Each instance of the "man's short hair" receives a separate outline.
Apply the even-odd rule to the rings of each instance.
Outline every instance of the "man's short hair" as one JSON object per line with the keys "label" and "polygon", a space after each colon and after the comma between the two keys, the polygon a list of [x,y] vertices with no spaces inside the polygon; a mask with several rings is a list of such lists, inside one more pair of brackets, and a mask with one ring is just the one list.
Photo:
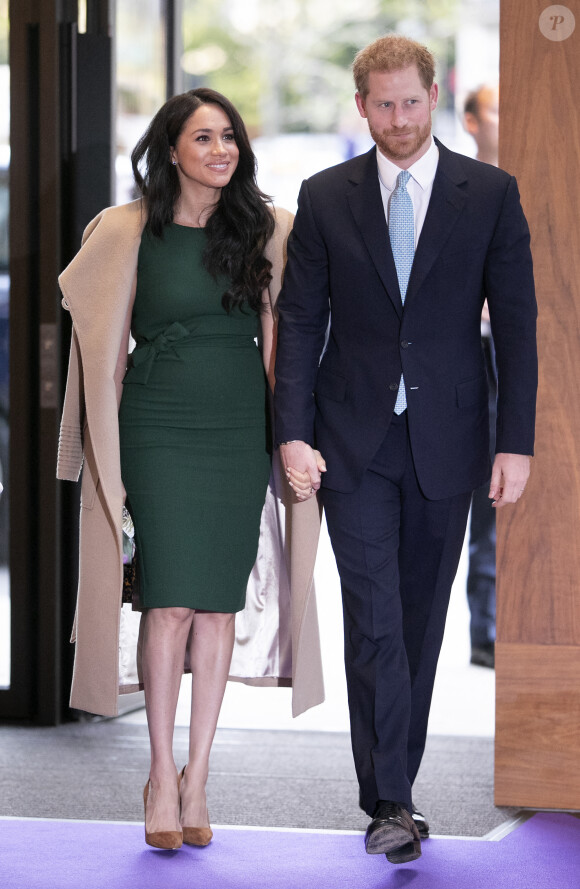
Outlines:
{"label": "man's short hair", "polygon": [[465,99],[463,110],[465,114],[472,114],[477,119],[479,119],[480,113],[480,94],[485,87],[482,85],[468,93]]}
{"label": "man's short hair", "polygon": [[427,48],[415,41],[400,35],[390,34],[379,38],[358,52],[354,60],[352,68],[357,91],[365,99],[369,90],[368,80],[371,72],[392,72],[416,65],[422,85],[428,92],[433,84],[435,75],[435,62],[433,56]]}
{"label": "man's short hair", "polygon": [[471,114],[476,120],[480,121],[482,113],[486,107],[493,103],[497,94],[498,88],[497,84],[488,84],[484,83],[468,93],[464,101],[463,110],[464,114]]}

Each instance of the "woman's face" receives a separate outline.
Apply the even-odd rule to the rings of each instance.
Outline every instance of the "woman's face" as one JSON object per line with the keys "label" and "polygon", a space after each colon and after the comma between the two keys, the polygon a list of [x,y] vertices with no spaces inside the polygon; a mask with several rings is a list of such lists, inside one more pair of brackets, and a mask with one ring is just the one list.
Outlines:
{"label": "woman's face", "polygon": [[214,191],[228,184],[238,164],[239,154],[230,120],[220,106],[208,103],[200,106],[186,121],[174,147],[170,151],[171,162],[175,162],[182,189],[196,190],[201,189],[205,193],[209,189]]}

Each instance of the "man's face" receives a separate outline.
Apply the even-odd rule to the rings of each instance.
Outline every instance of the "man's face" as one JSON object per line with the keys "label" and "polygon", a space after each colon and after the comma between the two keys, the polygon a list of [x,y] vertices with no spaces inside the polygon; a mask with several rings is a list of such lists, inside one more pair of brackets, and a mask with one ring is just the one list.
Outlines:
{"label": "man's face", "polygon": [[367,119],[371,135],[383,154],[402,169],[407,169],[427,151],[430,143],[431,125],[431,113],[437,105],[438,87],[434,83],[429,91],[422,85],[416,65],[412,65],[406,68],[391,72],[371,72],[368,79],[369,91],[364,99],[358,92],[356,98],[357,107],[362,117]]}

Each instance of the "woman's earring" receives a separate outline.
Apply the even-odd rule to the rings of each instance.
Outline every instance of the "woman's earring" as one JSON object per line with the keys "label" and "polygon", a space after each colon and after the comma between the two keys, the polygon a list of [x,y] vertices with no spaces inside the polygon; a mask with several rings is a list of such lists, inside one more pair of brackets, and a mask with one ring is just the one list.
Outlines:
{"label": "woman's earring", "polygon": [[171,161],[172,165],[176,166],[177,165],[177,161],[175,160],[173,160]]}

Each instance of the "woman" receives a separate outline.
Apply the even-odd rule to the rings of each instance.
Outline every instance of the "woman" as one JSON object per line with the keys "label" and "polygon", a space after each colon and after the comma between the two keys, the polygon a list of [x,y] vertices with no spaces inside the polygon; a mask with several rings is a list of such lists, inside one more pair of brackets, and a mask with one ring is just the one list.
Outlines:
{"label": "woman", "polygon": [[[232,655],[235,613],[244,607],[246,584],[255,558],[270,467],[266,427],[266,374],[272,383],[274,335],[271,282],[280,278],[284,244],[291,220],[285,211],[272,212],[255,182],[255,161],[241,117],[228,100],[212,90],[198,89],[170,99],[157,114],[133,154],[133,167],[144,201],[106,211],[88,227],[81,252],[61,277],[65,305],[72,312],[74,337],[61,436],[59,477],[77,478],[80,458],[78,428],[84,424],[80,586],[77,613],[77,656],[74,673],[83,672],[83,690],[75,697],[74,679],[71,706],[85,706],[88,699],[102,709],[100,686],[105,680],[110,701],[112,650],[120,631],[107,644],[107,669],[89,679],[88,633],[98,640],[111,634],[101,624],[121,607],[118,565],[104,565],[102,549],[83,547],[83,539],[110,539],[112,523],[116,557],[120,546],[120,513],[124,495],[135,525],[141,591],[146,618],[142,627],[142,672],[151,745],[151,771],[144,793],[146,842],[161,848],[178,848],[182,842],[205,846],[211,839],[205,792],[210,751]],[[189,761],[178,779],[172,753],[172,737],[179,685],[187,653],[193,676]],[[83,587],[95,591],[95,576],[103,581],[98,596],[82,594]],[[315,679],[312,704],[320,701],[320,687]],[[137,344],[127,363],[130,332]],[[305,601],[303,611],[315,617],[312,604]],[[318,656],[313,651],[314,675],[319,675]],[[100,398],[89,395],[99,379]],[[258,335],[262,344],[262,360],[254,344]]]}

